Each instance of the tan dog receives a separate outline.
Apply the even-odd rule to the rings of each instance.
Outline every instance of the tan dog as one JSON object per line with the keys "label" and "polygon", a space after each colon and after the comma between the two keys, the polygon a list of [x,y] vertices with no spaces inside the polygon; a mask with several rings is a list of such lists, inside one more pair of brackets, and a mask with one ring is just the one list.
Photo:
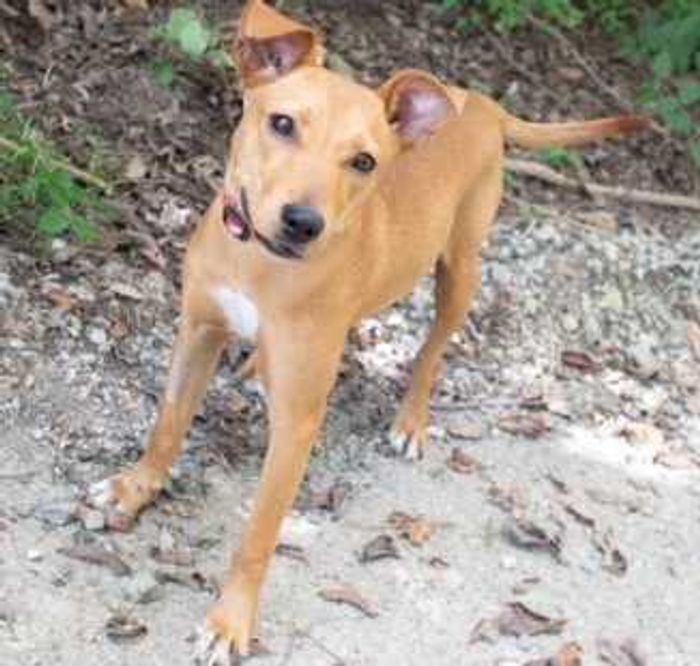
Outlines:
{"label": "tan dog", "polygon": [[95,500],[111,505],[119,518],[131,519],[159,494],[222,351],[231,338],[246,337],[258,342],[253,368],[266,388],[270,419],[269,446],[250,521],[220,597],[207,620],[214,639],[209,648],[209,664],[228,663],[230,647],[245,655],[256,629],[259,595],[283,518],[295,499],[317,431],[322,421],[348,331],[358,320],[404,296],[421,276],[436,269],[437,317],[418,358],[409,389],[391,430],[391,441],[398,454],[417,459],[425,442],[431,389],[447,339],[462,324],[479,281],[479,251],[501,200],[505,140],[530,148],[576,144],[645,127],[647,121],[635,117],[546,125],[522,122],[480,94],[445,86],[430,74],[414,70],[400,71],[375,92],[322,67],[323,49],[317,34],[257,0],[251,0],[244,9],[236,55],[245,91],[244,116],[233,139],[223,192],[214,200],[191,240],[185,261],[182,318],[160,414],[143,457],[135,467],[99,485]]}

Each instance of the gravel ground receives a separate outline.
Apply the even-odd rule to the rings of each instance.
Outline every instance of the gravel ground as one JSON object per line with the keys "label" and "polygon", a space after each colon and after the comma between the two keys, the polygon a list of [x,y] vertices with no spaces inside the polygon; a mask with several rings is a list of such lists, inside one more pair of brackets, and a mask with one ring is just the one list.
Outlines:
{"label": "gravel ground", "polygon": [[[391,458],[384,437],[432,312],[431,278],[424,279],[409,298],[353,332],[324,432],[296,510],[288,520],[265,593],[260,663],[283,665],[589,666],[698,666],[700,600],[700,226],[696,217],[639,207],[624,207],[519,181],[509,183],[507,200],[484,256],[483,285],[472,315],[452,344],[433,402],[432,442],[421,464]],[[87,485],[137,458],[156,409],[177,319],[177,269],[183,243],[222,166],[213,146],[222,142],[238,103],[228,91],[212,98],[220,79],[187,71],[175,98],[153,88],[139,59],[148,47],[148,32],[139,21],[113,21],[104,13],[105,56],[110,77],[120,70],[140,92],[129,117],[115,112],[128,102],[80,83],[96,103],[71,102],[70,86],[99,62],[61,67],[39,87],[42,58],[77,58],[89,40],[66,18],[50,51],[30,50],[29,23],[8,28],[11,39],[26,39],[14,56],[30,101],[78,164],[85,134],[61,135],[60,113],[97,123],[126,165],[143,160],[148,174],[119,190],[124,220],[111,250],[85,249],[60,239],[39,254],[12,237],[0,249],[0,410],[4,426],[0,440],[0,665],[59,664],[190,665],[196,633],[242,530],[265,448],[264,408],[254,390],[232,377],[241,350],[229,350],[167,490],[129,534],[114,535],[80,499]],[[458,69],[505,91],[514,75],[475,46],[452,46],[445,25],[434,26],[408,2],[355,17],[321,2],[296,4],[328,28],[335,53],[367,79],[378,78],[395,63],[428,66],[455,80]],[[660,177],[658,164],[672,164],[673,150],[647,140],[592,149],[585,156],[597,179],[692,190],[693,177],[677,165]],[[514,97],[515,107],[544,108],[547,92]],[[596,97],[580,85],[559,113]],[[555,69],[544,67],[542,91],[555,89]],[[621,87],[635,77],[621,69]],[[534,44],[535,62],[547,48]]]}

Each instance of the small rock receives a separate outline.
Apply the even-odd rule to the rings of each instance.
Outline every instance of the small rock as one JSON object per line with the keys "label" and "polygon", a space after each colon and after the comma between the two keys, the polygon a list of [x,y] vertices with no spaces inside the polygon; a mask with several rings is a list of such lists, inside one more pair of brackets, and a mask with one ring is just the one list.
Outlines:
{"label": "small rock", "polygon": [[501,558],[500,563],[501,568],[507,571],[513,570],[517,565],[517,559],[512,556],[506,555]]}
{"label": "small rock", "polygon": [[129,580],[124,590],[125,597],[129,600],[139,604],[148,604],[162,599],[164,595],[163,587],[151,571],[142,571]]}
{"label": "small rock", "polygon": [[37,504],[33,511],[33,516],[45,524],[52,527],[60,527],[68,525],[76,519],[76,503],[72,500],[48,500]]}
{"label": "small rock", "polygon": [[465,420],[447,424],[446,429],[448,433],[452,436],[460,439],[475,440],[482,438],[484,433],[484,428],[480,423],[475,421]]}
{"label": "small rock", "polygon": [[87,335],[88,339],[94,344],[99,347],[103,347],[107,344],[108,338],[107,334],[102,328],[92,327],[88,330]]}
{"label": "small rock", "polygon": [[128,162],[124,171],[124,174],[127,179],[133,181],[138,181],[144,178],[148,171],[148,167],[144,159],[140,154],[137,153],[132,155]]}
{"label": "small rock", "polygon": [[102,512],[92,509],[87,509],[87,508],[80,511],[80,519],[84,529],[91,531],[102,531],[105,527],[105,519]]}
{"label": "small rock", "polygon": [[32,562],[37,562],[42,560],[44,556],[40,550],[36,549],[29,549],[27,552],[27,559]]}
{"label": "small rock", "polygon": [[567,333],[572,333],[578,331],[580,326],[578,318],[574,314],[567,313],[562,316],[561,320],[562,326]]}

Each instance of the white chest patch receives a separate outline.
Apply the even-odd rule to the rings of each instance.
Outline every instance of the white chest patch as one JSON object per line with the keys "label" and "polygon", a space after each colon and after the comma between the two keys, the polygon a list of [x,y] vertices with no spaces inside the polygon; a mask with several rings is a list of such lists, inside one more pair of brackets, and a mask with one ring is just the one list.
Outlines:
{"label": "white chest patch", "polygon": [[220,286],[214,290],[214,297],[225,316],[231,329],[241,337],[250,340],[255,339],[259,326],[259,313],[254,303],[243,292],[228,287]]}

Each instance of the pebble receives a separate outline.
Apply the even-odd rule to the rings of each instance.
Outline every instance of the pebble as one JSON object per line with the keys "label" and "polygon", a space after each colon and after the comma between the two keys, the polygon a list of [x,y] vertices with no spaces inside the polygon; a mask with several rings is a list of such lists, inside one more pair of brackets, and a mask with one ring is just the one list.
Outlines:
{"label": "pebble", "polygon": [[123,591],[124,596],[128,601],[132,601],[139,604],[149,604],[162,599],[164,595],[164,591],[163,587],[151,571],[141,571],[127,581]]}
{"label": "pebble", "polygon": [[80,514],[80,518],[83,528],[89,531],[102,531],[105,527],[105,518],[101,511],[90,509],[83,509]]}
{"label": "pebble", "polygon": [[53,527],[60,527],[68,525],[76,519],[76,503],[72,500],[47,500],[41,502],[35,506],[33,513],[34,517],[38,519],[46,525]]}
{"label": "pebble", "polygon": [[26,555],[28,560],[32,562],[37,562],[42,560],[44,556],[41,550],[35,549],[29,549]]}
{"label": "pebble", "polygon": [[107,333],[101,328],[92,327],[87,331],[87,336],[90,341],[97,346],[101,348],[107,345],[108,338]]}
{"label": "pebble", "polygon": [[509,571],[515,569],[517,565],[517,558],[511,555],[505,555],[501,557],[499,564],[503,570]]}

